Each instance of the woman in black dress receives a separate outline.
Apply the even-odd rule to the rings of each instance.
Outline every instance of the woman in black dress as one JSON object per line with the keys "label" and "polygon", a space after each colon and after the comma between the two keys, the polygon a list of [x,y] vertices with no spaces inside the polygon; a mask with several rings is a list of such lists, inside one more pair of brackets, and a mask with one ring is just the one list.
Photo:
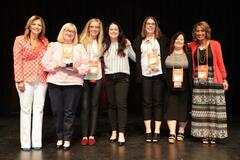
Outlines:
{"label": "woman in black dress", "polygon": [[169,143],[175,143],[176,137],[176,130],[177,122],[179,122],[179,127],[177,136],[177,140],[183,141],[184,137],[184,133],[188,118],[188,112],[190,108],[191,104],[192,79],[192,67],[191,52],[189,53],[187,48],[185,36],[183,32],[178,32],[172,36],[170,45],[169,56],[166,58],[165,63],[167,71],[167,79],[166,77],[167,84],[166,99],[165,103],[167,123],[170,131],[168,139]]}

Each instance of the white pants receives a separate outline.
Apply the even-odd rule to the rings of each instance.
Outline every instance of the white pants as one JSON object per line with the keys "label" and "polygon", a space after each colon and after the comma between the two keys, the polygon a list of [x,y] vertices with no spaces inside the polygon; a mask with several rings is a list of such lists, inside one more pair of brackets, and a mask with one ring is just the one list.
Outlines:
{"label": "white pants", "polygon": [[20,92],[17,87],[17,90],[19,95],[20,101],[20,109],[21,107],[20,114],[20,134],[21,148],[42,147],[42,131],[43,111],[44,105],[46,92],[47,90],[47,85],[46,83],[42,83],[37,81],[38,82],[26,83],[25,84],[25,92]]}

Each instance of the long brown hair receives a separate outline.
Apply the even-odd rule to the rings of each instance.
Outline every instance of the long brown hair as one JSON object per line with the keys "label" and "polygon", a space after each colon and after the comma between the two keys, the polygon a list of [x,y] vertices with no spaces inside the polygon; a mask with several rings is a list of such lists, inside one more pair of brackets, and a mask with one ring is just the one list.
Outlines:
{"label": "long brown hair", "polygon": [[109,26],[107,27],[106,32],[106,36],[104,42],[106,46],[105,47],[104,53],[105,52],[109,49],[109,48],[111,44],[110,36],[109,36],[108,32],[111,25],[114,24],[118,27],[119,31],[118,42],[118,53],[117,53],[120,57],[124,57],[127,55],[124,52],[125,47],[126,49],[126,39],[122,29],[120,25],[116,22],[111,22]]}
{"label": "long brown hair", "polygon": [[155,23],[155,30],[154,35],[155,33],[155,38],[160,38],[162,34],[159,26],[157,21],[155,17],[151,16],[149,16],[145,18],[143,23],[142,26],[141,32],[141,36],[143,39],[146,38],[146,24],[148,19],[152,19]]}

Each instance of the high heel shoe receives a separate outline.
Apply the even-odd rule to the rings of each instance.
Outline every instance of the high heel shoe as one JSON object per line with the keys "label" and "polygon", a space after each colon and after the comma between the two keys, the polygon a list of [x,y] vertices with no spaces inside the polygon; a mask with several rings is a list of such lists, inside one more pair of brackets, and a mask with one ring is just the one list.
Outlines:
{"label": "high heel shoe", "polygon": [[216,144],[216,139],[215,138],[211,138],[210,141],[211,144]]}
{"label": "high heel shoe", "polygon": [[180,133],[180,131],[177,135],[177,141],[184,141],[184,133]]}
{"label": "high heel shoe", "polygon": [[33,147],[31,148],[35,151],[39,151],[43,148],[41,147]]}
{"label": "high heel shoe", "polygon": [[64,141],[63,150],[67,151],[68,150],[70,149],[71,145],[70,146],[70,141]]}
{"label": "high heel shoe", "polygon": [[209,138],[202,138],[202,143],[204,144],[208,144],[209,142]]}
{"label": "high heel shoe", "polygon": [[168,138],[168,141],[170,144],[174,144],[176,140],[176,135],[174,134],[170,134]]}
{"label": "high heel shoe", "polygon": [[112,143],[116,143],[117,141],[117,139],[109,139],[109,142]]}
{"label": "high heel shoe", "polygon": [[118,141],[118,145],[121,146],[125,145],[125,142],[122,142]]}
{"label": "high heel shoe", "polygon": [[125,139],[124,132],[119,132],[118,137],[118,144],[119,146],[123,146],[125,143]]}
{"label": "high heel shoe", "polygon": [[125,137],[123,132],[119,132],[118,139],[118,144],[119,146],[123,146],[125,143]]}
{"label": "high heel shoe", "polygon": [[145,142],[150,143],[152,142],[152,133],[145,133]]}
{"label": "high heel shoe", "polygon": [[58,140],[56,144],[56,149],[62,149],[63,145],[63,140]]}
{"label": "high heel shoe", "polygon": [[21,148],[21,150],[27,152],[31,151],[31,148]]}
{"label": "high heel shoe", "polygon": [[112,143],[116,143],[117,141],[117,132],[116,131],[112,131],[112,134],[109,140],[111,144]]}
{"label": "high heel shoe", "polygon": [[154,133],[152,139],[153,144],[154,143],[158,143],[160,139],[160,133]]}

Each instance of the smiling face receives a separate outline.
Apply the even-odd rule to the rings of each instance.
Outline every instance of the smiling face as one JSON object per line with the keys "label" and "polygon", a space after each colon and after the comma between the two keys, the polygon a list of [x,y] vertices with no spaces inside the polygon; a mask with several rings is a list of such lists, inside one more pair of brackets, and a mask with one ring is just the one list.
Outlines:
{"label": "smiling face", "polygon": [[207,40],[210,40],[211,38],[211,29],[209,25],[206,21],[200,21],[202,22],[197,22],[194,26],[192,32],[193,40],[195,41],[199,41],[201,43]]}
{"label": "smiling face", "polygon": [[109,30],[108,33],[110,37],[111,40],[117,40],[119,35],[119,29],[117,25],[116,24],[112,24],[109,26]]}
{"label": "smiling face", "polygon": [[100,24],[96,21],[92,21],[89,26],[89,31],[90,37],[93,37],[91,38],[96,39],[100,32]]}
{"label": "smiling face", "polygon": [[177,49],[179,49],[183,48],[184,44],[184,37],[181,33],[176,39],[174,43],[174,47]]}
{"label": "smiling face", "polygon": [[198,25],[196,28],[195,33],[196,39],[200,41],[204,40],[206,37],[206,32],[202,26]]}
{"label": "smiling face", "polygon": [[74,39],[76,32],[74,29],[75,28],[67,27],[69,28],[65,28],[63,34],[64,42],[67,43],[72,43]]}
{"label": "smiling face", "polygon": [[155,33],[156,25],[155,21],[153,19],[149,18],[146,22],[145,29],[147,34],[154,34]]}
{"label": "smiling face", "polygon": [[42,26],[43,28],[41,20],[39,19],[35,20],[34,20],[30,26],[30,30],[32,34],[39,35],[42,31]]}

